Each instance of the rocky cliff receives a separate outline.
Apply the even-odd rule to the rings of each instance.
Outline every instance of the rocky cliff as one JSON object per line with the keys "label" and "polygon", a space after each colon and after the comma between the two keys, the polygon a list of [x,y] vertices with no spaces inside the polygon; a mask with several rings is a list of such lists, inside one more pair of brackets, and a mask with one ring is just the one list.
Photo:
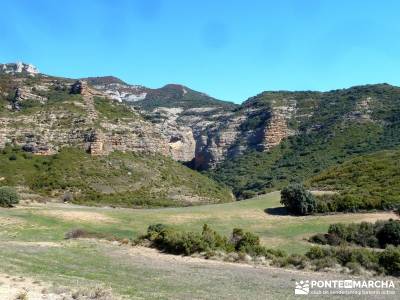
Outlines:
{"label": "rocky cliff", "polygon": [[48,76],[37,75],[33,78],[30,74],[21,73],[16,78],[13,73],[1,75],[0,96],[0,147],[4,147],[7,143],[11,143],[22,146],[24,150],[39,154],[52,154],[67,146],[75,146],[83,148],[94,155],[100,155],[107,154],[115,150],[151,153],[160,153],[180,161],[189,161],[193,159],[195,154],[195,144],[191,130],[170,124],[165,125],[148,122],[137,112],[132,108],[112,100],[103,92],[93,88],[84,81],[76,81]]}
{"label": "rocky cliff", "polygon": [[[287,124],[295,108],[295,102],[289,102],[283,105],[271,101],[271,107],[263,107],[258,108],[249,102],[241,106],[228,102],[217,100],[207,95],[178,84],[170,84],[158,89],[151,89],[141,86],[128,84],[114,77],[108,76],[86,78],[96,89],[100,90],[114,99],[127,103],[139,109],[144,116],[155,124],[159,124],[162,128],[166,126],[179,127],[187,133],[192,132],[194,139],[193,146],[195,150],[193,156],[193,166],[197,169],[206,169],[213,168],[226,158],[233,158],[249,150],[255,150],[266,151],[279,144],[281,140],[294,133]],[[182,149],[188,145],[177,141],[176,146]],[[185,156],[190,157],[189,152],[193,153],[191,148]]]}
{"label": "rocky cliff", "polygon": [[15,63],[1,64],[0,65],[0,74],[13,74],[11,75],[19,74],[23,74],[27,75],[34,76],[37,74],[39,74],[39,70],[34,66],[33,65],[20,62]]}

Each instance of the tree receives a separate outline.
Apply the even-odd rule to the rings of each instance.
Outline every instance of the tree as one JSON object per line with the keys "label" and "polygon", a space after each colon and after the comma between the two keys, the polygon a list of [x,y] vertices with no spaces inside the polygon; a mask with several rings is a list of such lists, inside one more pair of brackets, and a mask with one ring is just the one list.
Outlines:
{"label": "tree", "polygon": [[313,195],[305,189],[303,185],[299,184],[290,184],[281,191],[281,204],[283,204],[290,213],[298,215],[304,215],[311,214],[315,211],[316,207],[316,201]]}
{"label": "tree", "polygon": [[11,188],[12,187],[2,186],[4,187],[0,187],[0,207],[11,207],[19,202],[19,197],[15,189]]}

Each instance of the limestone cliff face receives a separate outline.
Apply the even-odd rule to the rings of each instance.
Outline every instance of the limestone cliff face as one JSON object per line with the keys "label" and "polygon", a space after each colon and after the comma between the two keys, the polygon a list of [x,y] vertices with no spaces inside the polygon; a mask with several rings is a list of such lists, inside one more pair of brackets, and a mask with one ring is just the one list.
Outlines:
{"label": "limestone cliff face", "polygon": [[[128,116],[115,119],[106,116],[97,109],[95,102],[97,98],[109,104],[111,110],[124,104],[114,103],[102,92],[91,87],[84,81],[76,81],[56,79],[47,76],[35,81],[35,84],[28,83],[29,78],[12,80],[12,88],[16,86],[13,97],[8,106],[9,111],[0,114],[0,148],[4,147],[7,142],[22,146],[24,150],[37,154],[46,155],[55,153],[63,147],[80,147],[95,155],[104,155],[114,151],[129,151],[149,153],[160,153],[181,161],[189,161],[193,159],[195,154],[195,144],[192,131],[170,124],[164,126],[144,120],[133,108],[128,111]],[[67,100],[54,102],[54,94]]]}
{"label": "limestone cliff face", "polygon": [[[283,139],[296,132],[287,124],[296,114],[296,102],[288,98],[276,98],[273,94],[265,103],[259,104],[260,95],[249,100],[240,106],[218,100],[180,85],[168,85],[157,90],[135,85],[130,85],[114,77],[96,77],[78,81],[38,74],[36,67],[24,64],[0,64],[0,73],[7,74],[8,85],[0,87],[0,99],[8,99],[6,106],[8,110],[0,112],[0,148],[7,143],[15,143],[36,154],[55,154],[60,148],[74,146],[82,147],[94,155],[105,155],[113,151],[128,151],[152,153],[161,153],[183,162],[192,162],[194,167],[198,169],[213,168],[226,159],[230,159],[250,150],[268,151],[277,146]],[[119,115],[122,105],[126,114]]]}
{"label": "limestone cliff face", "polygon": [[162,88],[153,90],[140,86],[127,84],[114,77],[97,77],[88,79],[92,86],[113,98],[136,107],[163,132],[170,131],[167,135],[172,136],[169,143],[170,151],[175,159],[182,161],[188,161],[193,160],[193,166],[197,169],[215,168],[221,161],[235,157],[248,150],[267,151],[278,145],[285,138],[294,133],[287,124],[293,113],[295,103],[288,100],[280,101],[272,100],[268,109],[264,106],[257,107],[250,101],[241,107],[213,99],[206,95],[191,90],[181,85],[168,85]]}
{"label": "limestone cliff face", "polygon": [[288,121],[292,118],[295,111],[295,101],[282,106],[272,103],[267,107],[258,107],[248,104],[222,120],[215,122],[201,131],[196,140],[197,141],[195,163],[196,169],[203,169],[214,168],[222,161],[226,159],[230,159],[242,154],[247,151],[253,150],[260,151],[269,151],[290,135],[295,134],[294,130],[289,128]]}
{"label": "limestone cliff face", "polygon": [[[136,120],[119,120],[118,124],[105,121],[101,122],[99,128],[90,133],[90,135],[85,138],[87,150],[94,155],[104,155],[116,150],[121,151],[160,153],[179,161],[189,161],[193,159],[195,154],[194,150],[195,144],[191,131],[169,124],[163,126],[155,125],[140,119]],[[85,81],[79,80],[71,86],[71,93],[76,93],[82,95],[87,107],[89,120],[93,122],[99,119],[94,103],[94,97],[107,97],[107,94],[89,87]]]}

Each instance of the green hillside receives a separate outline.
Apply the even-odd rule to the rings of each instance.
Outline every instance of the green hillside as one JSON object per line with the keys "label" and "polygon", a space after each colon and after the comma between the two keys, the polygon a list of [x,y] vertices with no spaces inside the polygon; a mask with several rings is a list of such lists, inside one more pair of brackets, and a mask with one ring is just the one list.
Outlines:
{"label": "green hillside", "polygon": [[70,200],[75,203],[94,205],[113,205],[127,207],[181,206],[228,202],[233,200],[230,191],[210,179],[168,158],[158,155],[150,155],[115,152],[107,156],[98,157],[89,155],[82,150],[70,148],[64,148],[58,154],[50,156],[36,156],[8,147],[0,153],[0,179],[0,185],[26,186],[36,193],[54,198]]}
{"label": "green hillside", "polygon": [[315,92],[267,92],[249,100],[243,106],[264,107],[268,108],[274,100],[276,105],[290,101],[296,101],[296,113],[288,123],[290,129],[294,130],[296,134],[286,139],[278,146],[268,152],[262,152],[252,151],[233,159],[226,160],[214,170],[207,172],[215,179],[232,187],[236,195],[243,198],[247,198],[256,194],[281,188],[291,181],[302,181],[318,174],[327,168],[341,163],[353,157],[385,149],[392,149],[400,145],[400,88],[384,84],[363,86],[323,93]]}
{"label": "green hillside", "polygon": [[355,204],[363,208],[388,208],[395,207],[400,205],[400,150],[394,150],[392,151],[381,151],[373,154],[360,156],[345,162],[343,164],[330,168],[307,181],[307,184],[314,189],[339,191],[339,198],[347,198]]}

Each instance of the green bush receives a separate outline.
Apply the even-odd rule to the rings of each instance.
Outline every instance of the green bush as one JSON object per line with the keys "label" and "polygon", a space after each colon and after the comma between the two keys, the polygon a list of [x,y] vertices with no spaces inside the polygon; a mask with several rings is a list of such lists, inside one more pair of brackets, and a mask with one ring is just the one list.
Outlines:
{"label": "green bush", "polygon": [[234,228],[233,231],[231,240],[234,245],[235,249],[235,250],[240,251],[247,252],[244,250],[250,250],[251,248],[260,246],[260,240],[258,236],[249,232],[244,232],[242,229],[238,228]]}
{"label": "green bush", "polygon": [[338,236],[338,237],[342,239],[347,240],[348,232],[346,225],[338,223],[339,224],[332,224],[329,226],[328,233],[330,234],[334,234]]}
{"label": "green bush", "polygon": [[303,186],[299,184],[292,184],[282,189],[281,194],[281,202],[286,208],[289,212],[298,215],[303,215],[312,214],[316,209],[316,202],[314,196],[309,192]]}
{"label": "green bush", "polygon": [[147,235],[143,237],[150,240],[156,248],[170,253],[190,255],[196,253],[220,250],[224,250],[228,252],[234,249],[230,246],[226,238],[221,236],[210,228],[205,223],[201,234],[193,232],[183,232],[162,224],[157,224],[148,226]]}
{"label": "green bush", "polygon": [[212,229],[205,223],[201,233],[179,231],[171,227],[161,224],[157,224],[148,226],[147,234],[141,238],[149,240],[155,248],[171,253],[190,255],[194,253],[209,252],[220,250],[226,252],[235,252],[244,254],[248,254],[252,256],[279,257],[283,257],[286,255],[281,251],[268,249],[261,245],[259,237],[252,233],[246,232],[239,228],[233,229],[232,235],[229,240]]}
{"label": "green bush", "polygon": [[11,207],[14,205],[19,203],[19,196],[15,189],[11,187],[3,186],[4,187],[0,187],[0,206],[3,207]]}
{"label": "green bush", "polygon": [[326,234],[317,234],[315,235],[310,237],[309,241],[313,243],[315,243],[319,244],[324,245],[328,244],[327,237],[326,239]]}
{"label": "green bush", "polygon": [[361,269],[362,269],[360,264],[356,262],[350,262],[346,264],[346,267],[350,269],[351,270],[351,274],[357,275],[361,274]]}
{"label": "green bush", "polygon": [[331,257],[322,257],[324,258],[317,259],[311,262],[315,266],[315,270],[317,271],[322,270],[328,268],[334,268],[338,262],[337,261],[335,258]]}
{"label": "green bush", "polygon": [[396,220],[391,220],[387,221],[378,221],[374,223],[363,222],[359,224],[332,224],[329,226],[328,233],[324,234],[317,234],[311,237],[309,241],[314,243],[335,246],[347,243],[351,243],[366,247],[378,248],[380,247],[384,248],[385,246],[390,244],[396,246],[400,244],[400,221]]}
{"label": "green bush", "polygon": [[315,197],[316,201],[316,212],[321,213],[335,212],[338,210],[337,203],[338,199],[338,195],[334,194],[324,194],[320,195],[316,195]]}
{"label": "green bush", "polygon": [[302,255],[295,254],[291,254],[287,259],[288,264],[293,266],[299,269],[303,269],[306,267],[307,263],[307,257]]}
{"label": "green bush", "polygon": [[204,224],[203,227],[202,233],[201,235],[204,242],[207,246],[208,250],[222,249],[228,252],[234,251],[234,247],[228,241],[226,237],[223,237],[213,230],[206,224]]}
{"label": "green bush", "polygon": [[400,276],[400,247],[389,246],[380,254],[379,259],[379,264],[384,268],[386,273],[390,275],[399,276]]}
{"label": "green bush", "polygon": [[379,272],[378,256],[377,252],[366,249],[356,249],[340,246],[342,247],[333,247],[327,248],[315,247],[311,247],[309,251],[306,253],[306,257],[310,259],[312,264],[318,270],[326,268],[332,268],[337,264],[348,267],[354,271],[357,266],[361,266],[367,269],[377,271]]}
{"label": "green bush", "polygon": [[386,247],[386,245],[390,244],[396,246],[400,245],[400,221],[390,220],[381,228],[381,229],[377,234],[377,238],[382,248]]}
{"label": "green bush", "polygon": [[311,259],[320,259],[326,256],[326,252],[320,247],[316,246],[314,246],[310,248],[306,254],[307,257]]}

